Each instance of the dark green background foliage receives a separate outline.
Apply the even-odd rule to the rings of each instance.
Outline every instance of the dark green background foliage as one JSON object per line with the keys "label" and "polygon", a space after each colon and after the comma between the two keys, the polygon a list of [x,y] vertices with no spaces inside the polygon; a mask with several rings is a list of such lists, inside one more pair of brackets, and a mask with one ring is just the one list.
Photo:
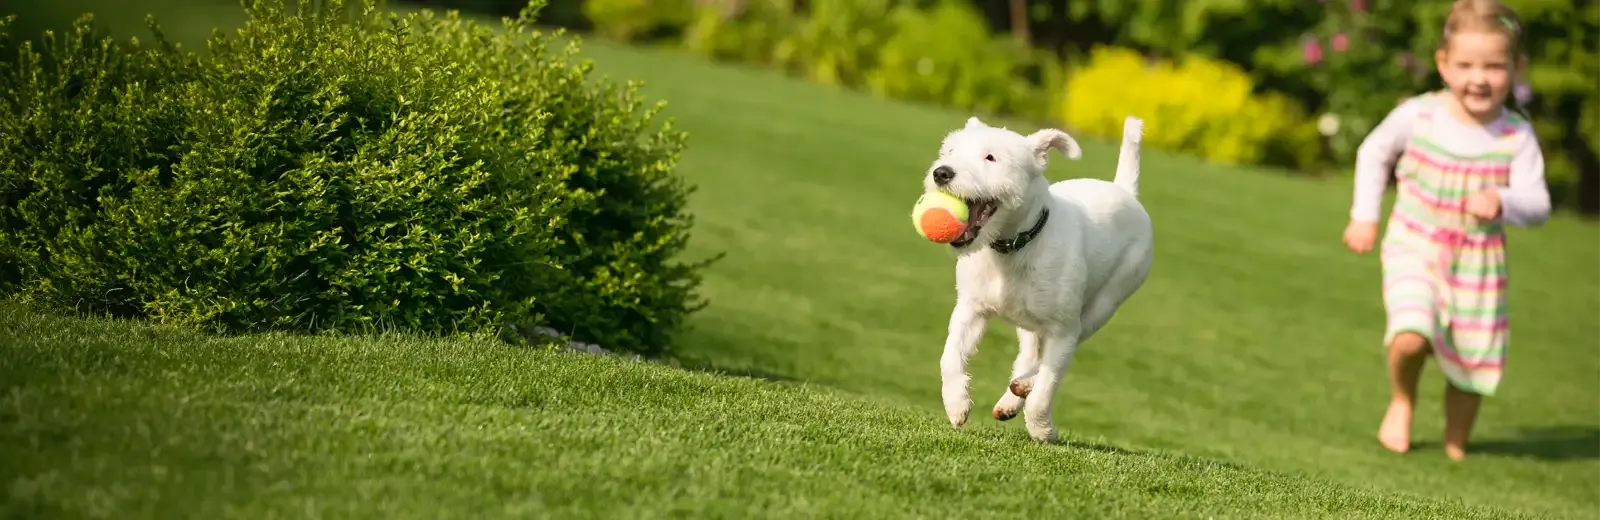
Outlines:
{"label": "dark green background foliage", "polygon": [[[1316,158],[1311,164],[1278,160],[1278,154],[1264,154],[1262,163],[1311,174],[1352,171],[1357,144],[1402,98],[1440,87],[1431,59],[1451,0],[758,0],[553,0],[567,15],[553,21],[633,43],[678,46],[719,58],[785,69],[813,81],[870,90],[886,97],[928,102],[965,110],[997,112],[1058,125],[1063,91],[1086,64],[1086,53],[1099,46],[1125,47],[1160,60],[1216,59],[1237,65],[1253,78],[1255,93],[1287,95],[1311,116],[1298,124],[1313,129],[1320,114],[1333,114],[1341,122],[1337,133],[1294,155]],[[1600,10],[1589,0],[1505,0],[1523,19],[1522,47],[1533,61],[1526,75],[1535,96],[1523,109],[1535,122],[1546,157],[1547,177],[1557,207],[1575,207],[1591,215],[1600,214],[1600,60]],[[512,8],[516,0],[414,0],[500,14]],[[901,45],[926,35],[943,36],[942,44]],[[1319,47],[1322,59],[1307,60],[1306,47]],[[1206,92],[1192,92],[1196,104],[1206,101]],[[1181,134],[1194,130],[1168,126],[1166,130]]]}
{"label": "dark green background foliage", "polygon": [[633,89],[591,79],[589,66],[526,26],[531,16],[497,31],[450,16],[382,14],[365,2],[316,8],[253,1],[244,29],[211,37],[208,53],[189,53],[167,43],[153,23],[154,43],[117,42],[82,19],[61,37],[7,45],[21,57],[0,73],[6,86],[0,102],[0,290],[54,306],[145,316],[222,331],[273,329],[350,331],[393,326],[426,331],[476,330],[505,321],[545,324],[615,349],[657,354],[682,318],[696,307],[694,266],[672,260],[688,239],[687,187],[673,172],[685,135],[654,124],[655,108],[645,108]]}

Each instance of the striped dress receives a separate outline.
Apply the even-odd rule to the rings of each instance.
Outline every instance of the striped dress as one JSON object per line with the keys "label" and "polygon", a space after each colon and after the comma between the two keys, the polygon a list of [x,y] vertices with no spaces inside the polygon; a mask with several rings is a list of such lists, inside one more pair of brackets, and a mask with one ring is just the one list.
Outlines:
{"label": "striped dress", "polygon": [[[1451,101],[1439,94],[1428,94],[1405,102],[1364,142],[1358,162],[1358,195],[1351,217],[1375,222],[1377,199],[1381,197],[1388,157],[1399,156],[1396,172],[1397,196],[1382,243],[1383,300],[1387,315],[1384,345],[1400,332],[1415,332],[1428,339],[1440,368],[1451,384],[1463,391],[1492,396],[1498,388],[1509,347],[1505,224],[1536,224],[1548,216],[1548,194],[1543,183],[1543,163],[1529,123],[1508,110],[1500,120],[1487,125],[1471,125],[1455,120],[1441,103]],[[1483,222],[1465,212],[1467,196],[1486,189],[1502,190],[1502,218]],[[1371,185],[1375,171],[1378,178],[1376,191]]]}

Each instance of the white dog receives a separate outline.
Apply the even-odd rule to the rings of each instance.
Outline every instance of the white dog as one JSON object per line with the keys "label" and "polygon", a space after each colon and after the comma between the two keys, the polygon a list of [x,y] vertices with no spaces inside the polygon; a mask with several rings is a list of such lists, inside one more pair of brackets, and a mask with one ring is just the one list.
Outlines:
{"label": "white dog", "polygon": [[1022,408],[1030,437],[1047,443],[1057,438],[1052,416],[1054,396],[1079,346],[1107,323],[1121,304],[1143,285],[1154,259],[1151,219],[1138,199],[1142,121],[1131,116],[1126,120],[1118,165],[1113,182],[1084,178],[1050,184],[1042,174],[1052,148],[1075,160],[1082,151],[1073,138],[1059,129],[1044,129],[1027,136],[1002,128],[990,127],[975,117],[943,140],[939,155],[924,179],[925,191],[942,190],[965,200],[969,206],[969,228],[950,245],[958,257],[956,268],[957,296],[941,361],[943,402],[953,427],[964,425],[970,412],[967,365],[991,319],[997,316],[1016,326],[1020,345],[1009,386],[992,411],[997,420],[1009,420]]}

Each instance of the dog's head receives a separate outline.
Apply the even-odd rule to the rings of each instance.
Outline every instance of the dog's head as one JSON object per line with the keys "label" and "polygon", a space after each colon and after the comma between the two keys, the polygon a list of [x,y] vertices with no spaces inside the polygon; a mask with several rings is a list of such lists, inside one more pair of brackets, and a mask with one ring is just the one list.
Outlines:
{"label": "dog's head", "polygon": [[1008,129],[988,126],[976,117],[970,117],[962,128],[948,134],[942,141],[938,156],[924,177],[924,188],[928,191],[941,190],[963,199],[969,206],[968,229],[951,246],[961,251],[994,241],[998,232],[985,227],[989,222],[1011,222],[1012,213],[1024,204],[1030,188],[1046,167],[1050,150],[1055,149],[1071,159],[1081,158],[1081,148],[1072,137],[1059,129],[1044,129],[1025,136]]}

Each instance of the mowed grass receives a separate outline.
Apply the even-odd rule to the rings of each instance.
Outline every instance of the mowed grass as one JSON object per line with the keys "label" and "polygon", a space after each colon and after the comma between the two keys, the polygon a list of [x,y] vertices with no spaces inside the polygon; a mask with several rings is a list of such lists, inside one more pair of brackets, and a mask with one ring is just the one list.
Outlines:
{"label": "mowed grass", "polygon": [[7,307],[0,333],[7,345],[0,360],[5,392],[0,403],[0,434],[7,517],[302,517],[423,518],[515,515],[558,518],[951,517],[1320,517],[1333,514],[1504,518],[1503,513],[1419,494],[1364,489],[1182,454],[1075,441],[1063,446],[1035,445],[997,428],[955,433],[921,407],[878,403],[817,387],[789,386],[577,354],[549,354],[487,342],[387,338],[351,340],[281,336],[217,339],[144,325],[43,317]]}
{"label": "mowed grass", "polygon": [[[1600,509],[1600,245],[1594,225],[1563,217],[1540,229],[1512,231],[1514,351],[1500,395],[1485,402],[1471,460],[1452,464],[1439,453],[1441,377],[1429,366],[1412,455],[1383,452],[1372,438],[1386,399],[1376,258],[1351,256],[1337,242],[1349,203],[1348,183],[1298,180],[1265,170],[1215,167],[1148,149],[1142,193],[1157,228],[1157,264],[1150,280],[1103,332],[1083,347],[1057,401],[1063,446],[1036,446],[1017,423],[996,423],[986,413],[1006,384],[1015,334],[997,321],[973,362],[975,415],[966,428],[950,430],[938,402],[938,363],[952,292],[951,256],[914,235],[907,214],[940,137],[968,116],[802,84],[775,73],[709,65],[692,58],[588,41],[585,52],[612,78],[638,78],[692,136],[681,170],[697,184],[695,256],[728,253],[708,274],[704,292],[712,300],[680,342],[680,361],[701,372],[574,355],[554,355],[471,340],[342,339],[271,336],[219,339],[139,324],[46,317],[12,306],[0,316],[0,471],[10,513],[73,516],[629,516],[1058,517],[1595,517]],[[1056,160],[1051,178],[1111,176],[1115,147],[1084,138],[1083,161]],[[138,34],[135,15],[109,20],[123,34]]]}

